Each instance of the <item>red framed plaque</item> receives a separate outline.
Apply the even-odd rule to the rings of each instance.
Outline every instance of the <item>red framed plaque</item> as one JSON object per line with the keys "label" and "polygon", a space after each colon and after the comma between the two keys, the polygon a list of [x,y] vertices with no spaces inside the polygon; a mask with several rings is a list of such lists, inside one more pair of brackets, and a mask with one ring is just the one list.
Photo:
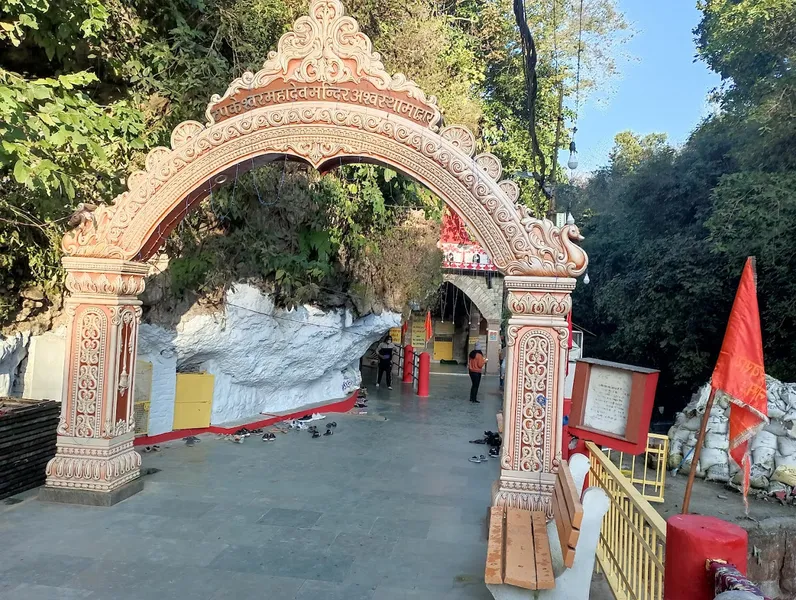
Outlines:
{"label": "red framed plaque", "polygon": [[589,358],[577,360],[572,391],[572,403],[568,426],[569,432],[576,437],[613,449],[635,455],[644,452],[652,414],[659,371],[640,367]]}

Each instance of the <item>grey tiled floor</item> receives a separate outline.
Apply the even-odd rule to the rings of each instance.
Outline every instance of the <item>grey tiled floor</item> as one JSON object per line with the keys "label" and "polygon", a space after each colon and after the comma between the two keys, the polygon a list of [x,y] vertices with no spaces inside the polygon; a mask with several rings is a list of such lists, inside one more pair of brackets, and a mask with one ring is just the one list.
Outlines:
{"label": "grey tiled floor", "polygon": [[369,416],[331,415],[320,426],[332,420],[339,424],[333,436],[313,440],[306,432],[278,435],[277,442],[265,443],[253,435],[242,446],[207,435],[191,448],[180,441],[164,444],[161,453],[144,455],[144,466],[161,470],[146,477],[145,491],[109,509],[46,504],[31,497],[13,506],[0,506],[0,600],[77,599],[178,599],[203,600],[263,598],[277,600],[487,600],[491,598],[482,581],[486,549],[484,523],[492,483],[498,475],[497,460],[475,465],[466,461],[474,452],[485,453],[486,447],[467,443],[493,427],[499,402],[496,377],[483,380],[480,405],[467,402],[468,378],[442,374],[432,377],[432,397],[422,401],[398,384],[393,391],[371,389]]}
{"label": "grey tiled floor", "polygon": [[145,491],[110,509],[45,504],[31,498],[19,504],[0,507],[0,599],[208,599],[236,598],[360,600],[490,599],[482,581],[486,547],[483,526],[491,485],[498,473],[497,461],[472,465],[466,458],[487,448],[467,443],[495,426],[494,416],[499,403],[496,378],[483,381],[480,406],[467,403],[468,377],[440,376],[432,378],[433,397],[422,401],[398,384],[392,391],[370,387],[369,416],[331,415],[320,426],[332,420],[339,424],[333,436],[313,440],[304,432],[278,436],[277,442],[265,443],[253,435],[241,446],[208,435],[192,448],[180,441],[164,444],[161,453],[144,455],[144,466],[161,470],[146,477]]}

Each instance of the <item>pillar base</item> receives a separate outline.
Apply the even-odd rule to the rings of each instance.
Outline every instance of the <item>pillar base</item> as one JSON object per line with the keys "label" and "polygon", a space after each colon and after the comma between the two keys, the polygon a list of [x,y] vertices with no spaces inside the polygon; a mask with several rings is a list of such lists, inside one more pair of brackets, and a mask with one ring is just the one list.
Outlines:
{"label": "pillar base", "polygon": [[492,506],[503,506],[531,511],[543,511],[552,519],[552,508],[551,501],[557,475],[548,473],[535,473],[519,472],[502,470],[499,479],[494,482],[492,490]]}
{"label": "pillar base", "polygon": [[45,486],[41,488],[38,497],[39,501],[58,503],[92,506],[110,507],[126,499],[143,490],[145,481],[140,477],[108,492],[96,491],[80,489],[60,488]]}
{"label": "pillar base", "polygon": [[112,438],[85,438],[62,435],[58,435],[56,454],[46,467],[46,487],[52,489],[79,490],[109,494],[140,477],[141,456],[133,449],[134,431],[129,431]]}

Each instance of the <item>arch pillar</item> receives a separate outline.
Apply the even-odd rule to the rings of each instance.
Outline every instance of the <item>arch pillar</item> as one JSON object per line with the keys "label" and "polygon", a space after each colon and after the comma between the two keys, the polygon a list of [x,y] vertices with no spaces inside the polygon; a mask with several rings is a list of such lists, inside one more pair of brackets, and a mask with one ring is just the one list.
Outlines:
{"label": "arch pillar", "polygon": [[551,498],[561,457],[560,444],[562,429],[564,385],[568,336],[567,317],[571,309],[571,293],[577,281],[572,278],[509,276],[504,279],[507,293],[506,305],[511,313],[506,333],[507,349],[507,368],[504,396],[504,434],[500,476],[493,488],[493,505],[516,507],[528,510],[544,510],[552,517]]}
{"label": "arch pillar", "polygon": [[119,501],[141,489],[139,476],[141,457],[134,449],[133,393],[138,329],[142,313],[141,302],[137,297],[144,289],[144,278],[149,270],[146,264],[114,259],[65,257],[62,262],[67,272],[65,284],[70,293],[65,300],[65,311],[69,317],[61,413],[59,422],[56,454],[46,467],[47,481],[40,495],[45,500],[98,505],[108,505]]}

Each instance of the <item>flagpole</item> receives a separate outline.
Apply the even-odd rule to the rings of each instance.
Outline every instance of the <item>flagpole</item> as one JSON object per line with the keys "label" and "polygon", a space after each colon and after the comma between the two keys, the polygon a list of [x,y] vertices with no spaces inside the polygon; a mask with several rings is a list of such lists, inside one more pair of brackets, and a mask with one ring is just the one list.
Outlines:
{"label": "flagpole", "polygon": [[702,447],[706,435],[707,425],[714,401],[715,391],[711,386],[710,394],[706,405],[704,414],[701,423],[699,435],[695,445],[687,484],[682,509],[682,514],[688,514],[692,490],[695,478]]}

